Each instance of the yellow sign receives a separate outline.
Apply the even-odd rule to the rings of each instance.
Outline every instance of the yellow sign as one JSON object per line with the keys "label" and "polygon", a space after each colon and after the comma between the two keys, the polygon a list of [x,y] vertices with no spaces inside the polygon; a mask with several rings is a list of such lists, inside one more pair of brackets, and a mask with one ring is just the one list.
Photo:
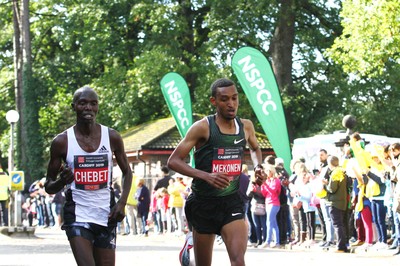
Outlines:
{"label": "yellow sign", "polygon": [[8,200],[9,196],[8,190],[9,188],[9,179],[8,175],[1,170],[1,167],[0,169],[0,201]]}
{"label": "yellow sign", "polygon": [[10,180],[11,184],[10,185],[11,191],[22,191],[24,188],[24,172],[22,171],[11,171],[10,174]]}

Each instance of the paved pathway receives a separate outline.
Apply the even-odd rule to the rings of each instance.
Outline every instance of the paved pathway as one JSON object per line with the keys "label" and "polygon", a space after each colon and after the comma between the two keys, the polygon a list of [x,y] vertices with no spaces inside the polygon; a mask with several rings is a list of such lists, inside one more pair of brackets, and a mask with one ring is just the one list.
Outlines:
{"label": "paved pathway", "polygon": [[[299,266],[304,265],[311,266],[315,265],[322,266],[336,265],[341,266],[353,265],[372,266],[381,266],[400,265],[400,256],[393,256],[393,251],[389,250],[370,252],[360,252],[353,254],[338,254],[331,251],[325,252],[315,246],[310,249],[295,247],[291,250],[248,248],[246,255],[246,265],[269,265],[273,264]],[[35,237],[27,238],[17,238],[0,235],[0,265],[15,266],[38,266],[50,265],[55,266],[76,265],[64,232],[58,229],[50,229],[36,228]],[[171,235],[150,235],[149,237],[129,236],[117,236],[117,266],[129,265],[152,266],[160,265],[165,266],[179,266],[178,255],[184,241],[184,236],[178,237]],[[213,266],[229,266],[228,256],[224,246],[216,243],[214,247]]]}

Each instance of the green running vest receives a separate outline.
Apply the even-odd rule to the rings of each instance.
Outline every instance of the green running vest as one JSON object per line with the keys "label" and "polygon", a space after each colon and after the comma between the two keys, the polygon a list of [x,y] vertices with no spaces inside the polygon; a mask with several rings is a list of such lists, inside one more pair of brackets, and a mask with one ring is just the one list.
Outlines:
{"label": "green running vest", "polygon": [[215,115],[211,115],[207,117],[209,125],[209,139],[203,146],[196,150],[194,154],[196,169],[211,173],[214,172],[226,172],[231,176],[232,180],[227,188],[223,189],[218,189],[210,185],[205,180],[194,178],[192,182],[192,191],[197,195],[207,197],[217,197],[226,196],[237,192],[239,188],[239,176],[241,172],[241,167],[244,160],[244,150],[246,146],[246,142],[243,125],[238,117],[234,118],[239,126],[239,134],[222,134],[219,128],[215,121]]}

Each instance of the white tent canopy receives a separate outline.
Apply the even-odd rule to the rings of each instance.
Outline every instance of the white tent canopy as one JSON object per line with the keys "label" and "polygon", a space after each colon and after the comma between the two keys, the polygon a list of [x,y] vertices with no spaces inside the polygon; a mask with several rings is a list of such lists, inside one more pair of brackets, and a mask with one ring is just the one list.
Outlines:
{"label": "white tent canopy", "polygon": [[[309,170],[318,169],[320,164],[319,159],[319,150],[324,149],[331,155],[335,155],[341,158],[343,154],[342,155],[342,150],[340,147],[336,147],[335,143],[341,140],[346,138],[346,132],[336,132],[332,134],[320,135],[316,135],[312,137],[295,139],[292,149],[292,155],[293,159],[297,159],[302,157],[306,160],[306,164]],[[367,144],[365,148],[368,150],[372,147],[372,144],[378,144],[383,146],[391,144],[396,142],[400,142],[400,138],[393,138],[385,136],[364,133],[360,133],[360,136],[365,140]]]}

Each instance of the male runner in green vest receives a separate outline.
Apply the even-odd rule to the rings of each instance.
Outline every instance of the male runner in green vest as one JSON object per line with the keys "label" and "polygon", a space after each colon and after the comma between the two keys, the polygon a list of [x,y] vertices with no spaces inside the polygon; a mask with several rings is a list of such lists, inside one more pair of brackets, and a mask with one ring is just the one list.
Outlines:
{"label": "male runner in green vest", "polygon": [[[168,160],[168,166],[173,170],[185,176],[193,177],[192,188],[192,193],[187,200],[185,207],[186,218],[193,227],[193,240],[196,266],[211,266],[214,240],[217,234],[222,236],[227,249],[231,265],[245,265],[244,258],[248,240],[243,203],[239,195],[239,178],[241,171],[241,167],[244,162],[244,150],[247,145],[250,149],[251,158],[259,181],[263,181],[262,168],[262,155],[255,134],[253,123],[249,120],[236,117],[239,101],[239,96],[234,82],[226,78],[222,78],[215,81],[211,86],[211,104],[216,107],[216,114],[206,117],[192,125],[184,138],[178,145]],[[195,148],[195,168],[190,167],[186,162],[186,158],[193,147]]]}

